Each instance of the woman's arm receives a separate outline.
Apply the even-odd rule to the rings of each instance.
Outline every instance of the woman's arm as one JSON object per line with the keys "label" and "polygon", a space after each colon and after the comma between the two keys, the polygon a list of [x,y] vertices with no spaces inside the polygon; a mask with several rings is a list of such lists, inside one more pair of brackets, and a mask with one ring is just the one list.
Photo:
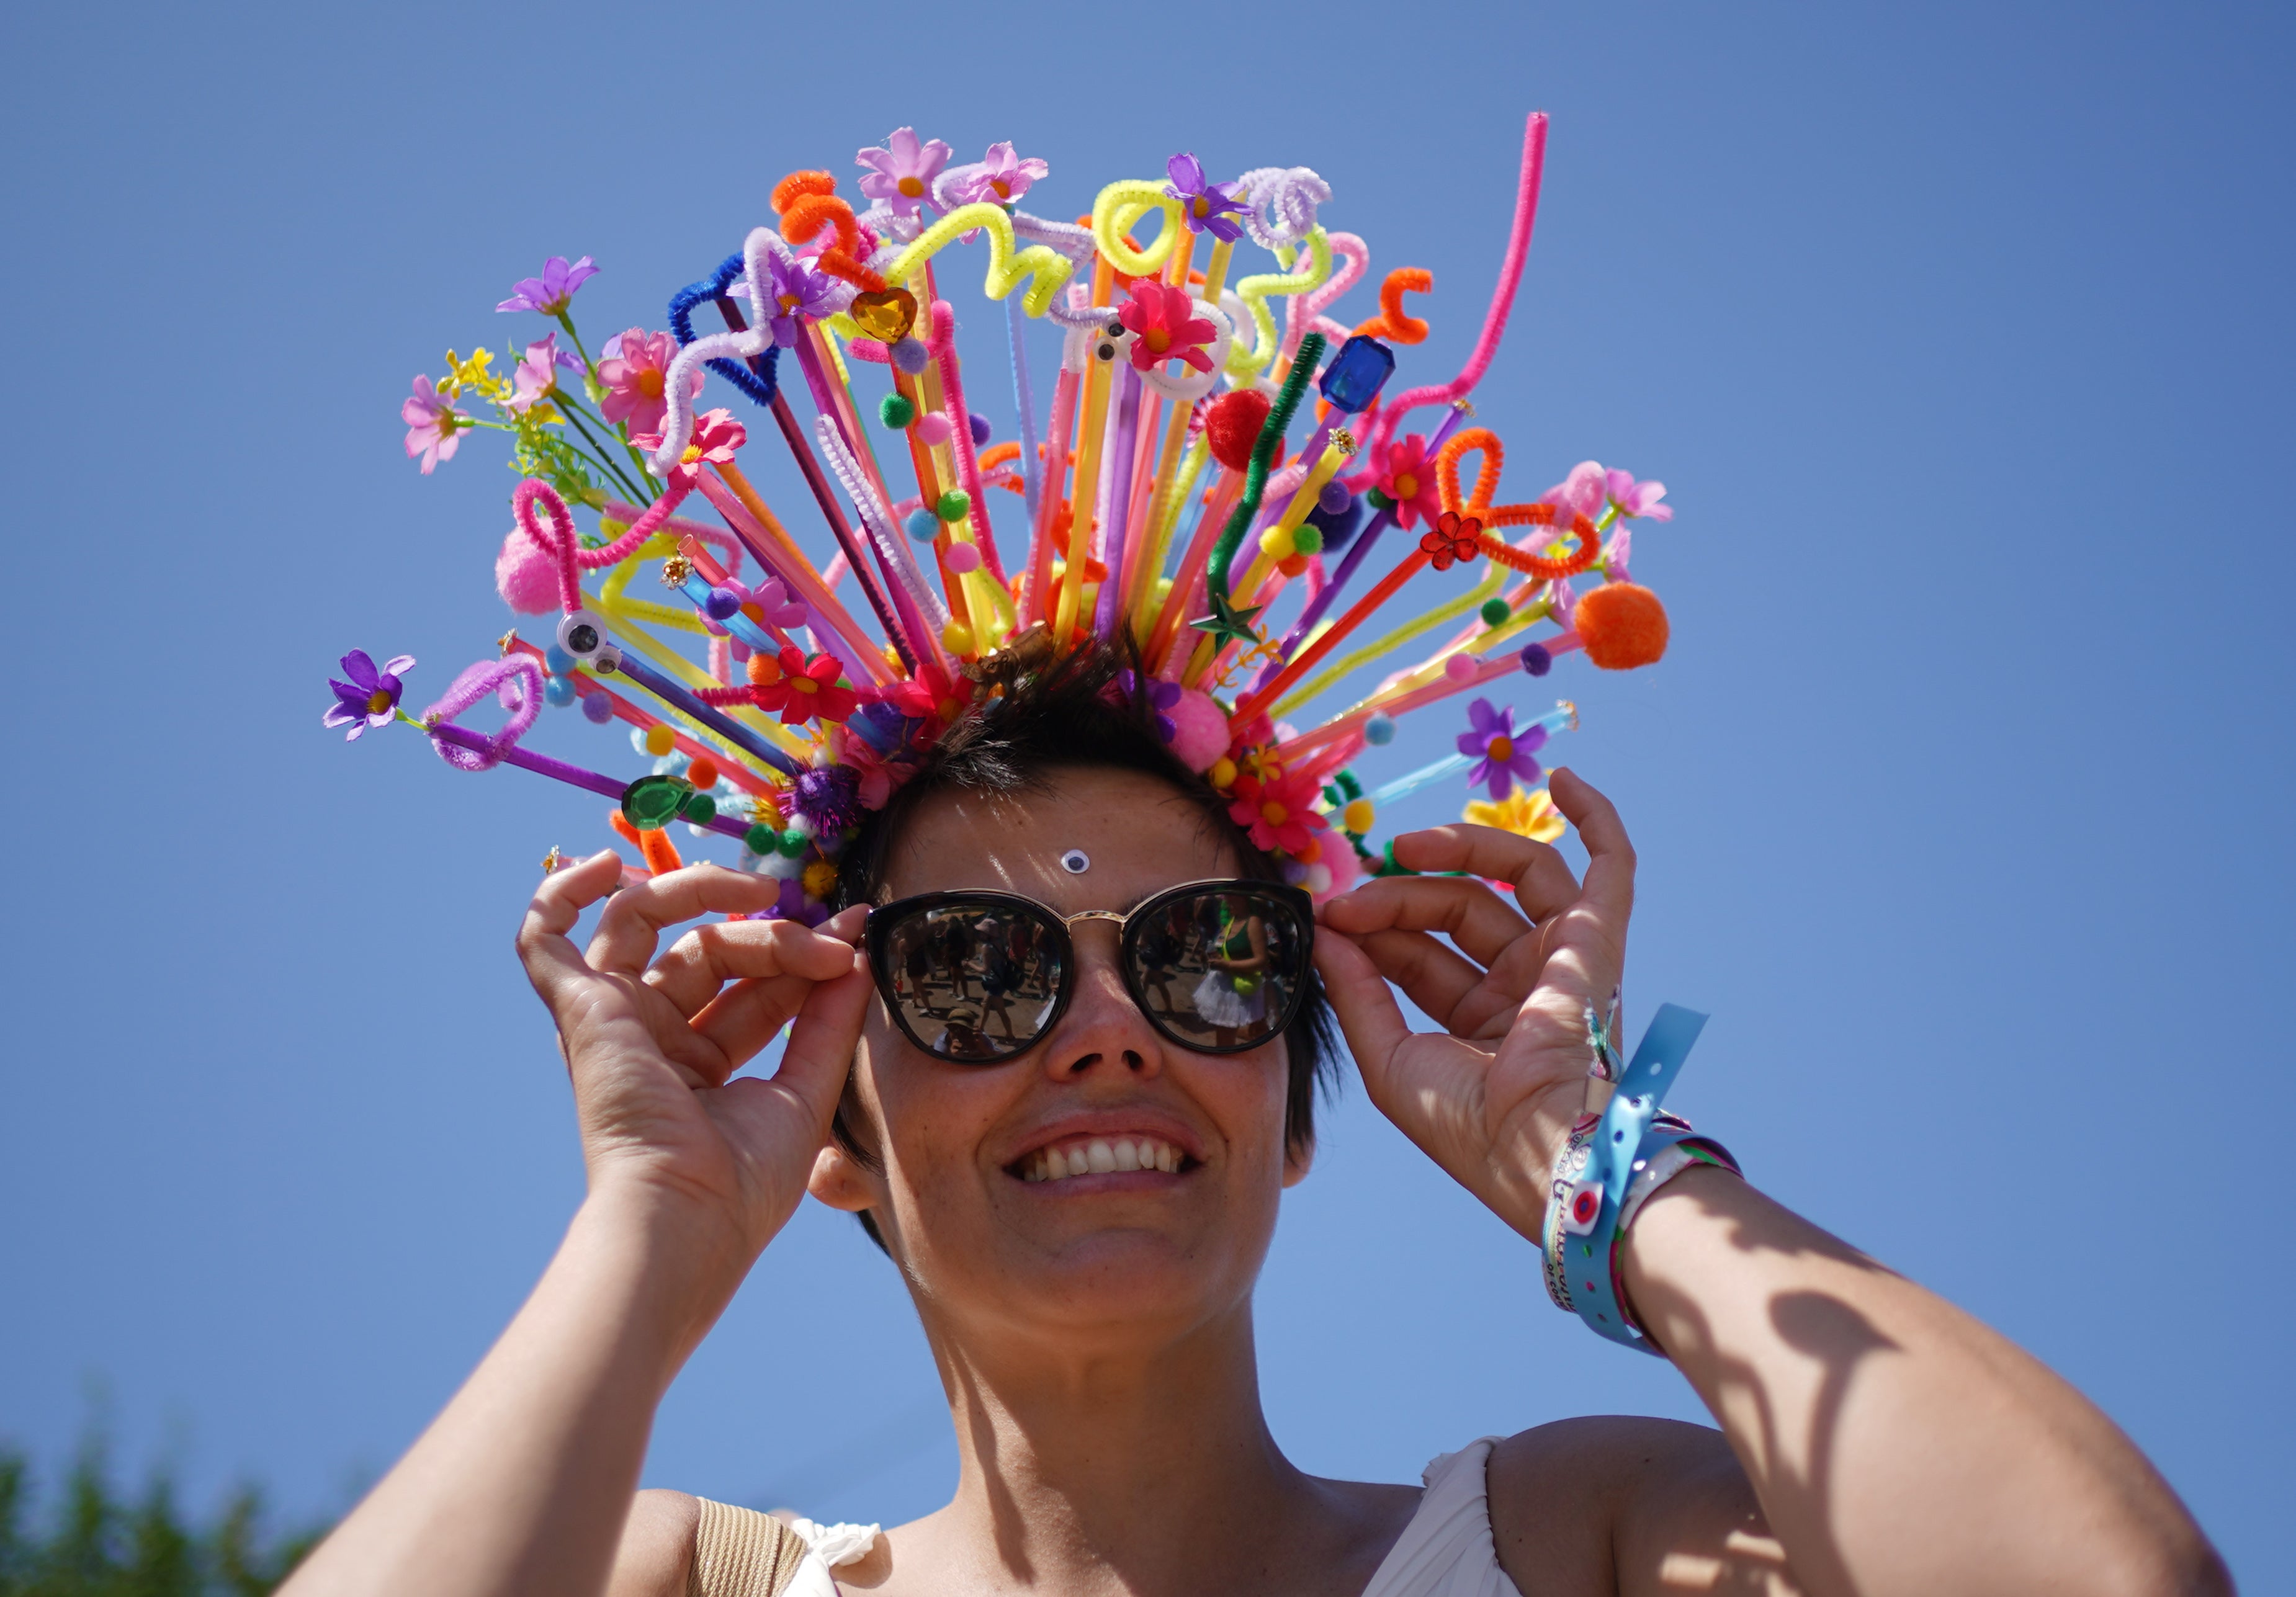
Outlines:
{"label": "woman's arm", "polygon": [[[2221,1566],[2173,1495],[2112,1423],[2054,1375],[1951,1306],[1872,1263],[1722,1171],[1702,1168],[1682,1174],[1646,1203],[1628,1233],[1623,1267],[1627,1297],[1718,1420],[1743,1471],[1718,1475],[1698,1448],[1632,1441],[1603,1478],[1617,1589],[1634,1594],[1682,1590],[1693,1566],[1747,1581],[1784,1577],[1764,1539],[1774,1531],[1799,1590],[1816,1597],[2069,1591],[2146,1594],[2226,1590]],[[1586,782],[1557,770],[1551,790],[1589,851],[1583,885],[1552,848],[1492,829],[1453,826],[1397,839],[1396,857],[1413,870],[1467,874],[1381,879],[1324,905],[1317,961],[1373,1101],[1427,1152],[1538,1248],[1555,1159],[1586,1101],[1589,1014],[1606,1010],[1619,986],[1633,897],[1635,856],[1615,810]],[[1414,1035],[1380,977],[1394,981],[1446,1031]],[[1513,882],[1519,914],[1476,878]],[[1747,1519],[1747,1482],[1767,1528]]]}
{"label": "woman's arm", "polygon": [[[711,866],[691,867],[620,891],[610,901],[586,955],[567,939],[580,913],[619,881],[620,861],[606,853],[545,882],[518,940],[529,973],[556,1021],[576,1097],[590,1192],[537,1287],[487,1358],[411,1450],[300,1568],[284,1590],[292,1597],[372,1593],[443,1597],[603,1592],[631,1505],[655,1409],[665,1388],[801,1196],[849,1064],[869,987],[851,942],[860,917],[850,913],[816,933],[791,921],[731,921],[701,926],[655,959],[660,930],[709,911],[741,913],[769,904],[775,883]],[[728,1079],[794,1016],[796,1026],[774,1077]]]}

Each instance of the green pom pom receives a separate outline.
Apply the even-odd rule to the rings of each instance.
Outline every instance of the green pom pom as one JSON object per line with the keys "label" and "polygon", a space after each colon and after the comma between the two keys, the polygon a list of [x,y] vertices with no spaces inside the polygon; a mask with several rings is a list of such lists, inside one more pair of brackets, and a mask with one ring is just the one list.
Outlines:
{"label": "green pom pom", "polygon": [[784,857],[796,858],[803,853],[810,839],[804,833],[792,830],[781,833],[776,845],[779,853]]}
{"label": "green pom pom", "polygon": [[681,817],[694,824],[706,825],[715,819],[717,812],[716,801],[709,794],[696,791],[684,798],[679,808]]}
{"label": "green pom pom", "polygon": [[1480,613],[1482,620],[1487,627],[1496,627],[1505,623],[1511,616],[1511,609],[1504,599],[1496,597],[1483,602]]}
{"label": "green pom pom", "polygon": [[1375,486],[1365,490],[1365,497],[1377,511],[1392,511],[1395,507],[1395,501]]}
{"label": "green pom pom", "polygon": [[896,430],[905,429],[915,419],[915,405],[904,395],[896,392],[885,396],[879,405],[879,417],[884,426]]}
{"label": "green pom pom", "polygon": [[762,823],[753,823],[744,834],[743,841],[745,848],[753,855],[763,856],[775,852],[778,841],[778,834],[775,830]]}
{"label": "green pom pom", "polygon": [[1324,534],[1319,528],[1310,524],[1302,524],[1292,533],[1296,553],[1305,556],[1312,556],[1321,553],[1324,545]]}
{"label": "green pom pom", "polygon": [[944,522],[952,522],[964,519],[969,512],[971,503],[969,495],[962,489],[952,488],[943,493],[934,505],[934,514]]}

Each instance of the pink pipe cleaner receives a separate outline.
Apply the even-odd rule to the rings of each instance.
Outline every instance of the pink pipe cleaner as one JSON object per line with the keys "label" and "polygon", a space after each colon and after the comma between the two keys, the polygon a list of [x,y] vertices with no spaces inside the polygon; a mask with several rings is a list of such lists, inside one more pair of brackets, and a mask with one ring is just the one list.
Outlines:
{"label": "pink pipe cleaner", "polygon": [[[433,736],[432,746],[445,762],[464,771],[483,771],[496,766],[532,725],[542,704],[543,670],[532,657],[521,653],[499,660],[477,662],[457,676],[443,697],[425,709],[421,718],[426,725],[447,724],[490,693],[501,691],[512,711],[509,720],[477,750]],[[513,685],[518,689],[513,703],[509,691]]]}
{"label": "pink pipe cleaner", "polygon": [[[568,613],[581,607],[578,572],[611,566],[628,558],[664,523],[690,490],[674,482],[619,538],[598,549],[581,549],[578,543],[573,520],[562,497],[546,482],[529,478],[520,484],[512,495],[515,519],[538,548],[552,556],[556,564],[562,604]],[[538,517],[535,507],[538,500],[543,513]]]}
{"label": "pink pipe cleaner", "polygon": [[1533,112],[1528,119],[1511,237],[1490,308],[1471,357],[1458,376],[1445,385],[1408,389],[1387,403],[1367,438],[1367,451],[1375,460],[1407,411],[1423,406],[1449,403],[1469,393],[1480,381],[1496,353],[1507,322],[1527,258],[1540,192],[1547,121],[1545,112]]}
{"label": "pink pipe cleaner", "polygon": [[1330,233],[1326,241],[1339,264],[1323,285],[1304,294],[1292,297],[1286,300],[1286,324],[1282,350],[1288,356],[1295,352],[1300,341],[1310,330],[1327,331],[1334,348],[1350,335],[1351,329],[1325,321],[1323,313],[1363,277],[1368,267],[1368,246],[1362,238],[1350,233]]}
{"label": "pink pipe cleaner", "polygon": [[954,340],[954,308],[945,300],[935,299],[931,307],[932,337],[929,348],[939,369],[946,406],[951,428],[950,441],[957,467],[960,484],[971,499],[971,515],[976,544],[993,578],[1002,586],[1009,584],[989,523],[986,494],[983,490]]}

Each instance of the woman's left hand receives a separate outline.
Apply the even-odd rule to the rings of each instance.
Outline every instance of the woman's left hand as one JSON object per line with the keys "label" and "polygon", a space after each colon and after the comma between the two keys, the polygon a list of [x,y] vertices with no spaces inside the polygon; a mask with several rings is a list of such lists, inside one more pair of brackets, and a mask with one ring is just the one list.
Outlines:
{"label": "woman's left hand", "polygon": [[[1635,855],[1616,810],[1596,790],[1565,769],[1554,770],[1549,790],[1590,854],[1583,886],[1554,848],[1509,832],[1475,825],[1446,826],[1397,837],[1395,858],[1415,872],[1466,872],[1466,875],[1379,877],[1321,905],[1316,962],[1373,1102],[1428,1155],[1534,1244],[1539,1240],[1554,1164],[1584,1105],[1590,1054],[1587,1011],[1607,1013],[1620,980],[1634,887]],[[1388,983],[1446,1027],[1442,1033],[1413,1033]],[[1520,914],[1478,877],[1511,882]]]}

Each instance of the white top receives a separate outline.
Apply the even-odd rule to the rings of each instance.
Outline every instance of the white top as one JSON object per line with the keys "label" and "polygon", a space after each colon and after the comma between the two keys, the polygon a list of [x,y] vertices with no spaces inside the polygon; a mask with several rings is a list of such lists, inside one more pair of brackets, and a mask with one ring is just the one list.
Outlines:
{"label": "white top", "polygon": [[[1498,1565],[1488,1512],[1486,1480],[1488,1462],[1497,1437],[1487,1437],[1457,1452],[1436,1457],[1422,1472],[1425,1490],[1416,1511],[1366,1586],[1362,1597],[1520,1597],[1519,1590]],[[868,1552],[880,1527],[842,1525],[826,1527],[801,1519],[792,1527],[812,1547],[783,1597],[837,1597],[830,1568],[857,1560]]]}

